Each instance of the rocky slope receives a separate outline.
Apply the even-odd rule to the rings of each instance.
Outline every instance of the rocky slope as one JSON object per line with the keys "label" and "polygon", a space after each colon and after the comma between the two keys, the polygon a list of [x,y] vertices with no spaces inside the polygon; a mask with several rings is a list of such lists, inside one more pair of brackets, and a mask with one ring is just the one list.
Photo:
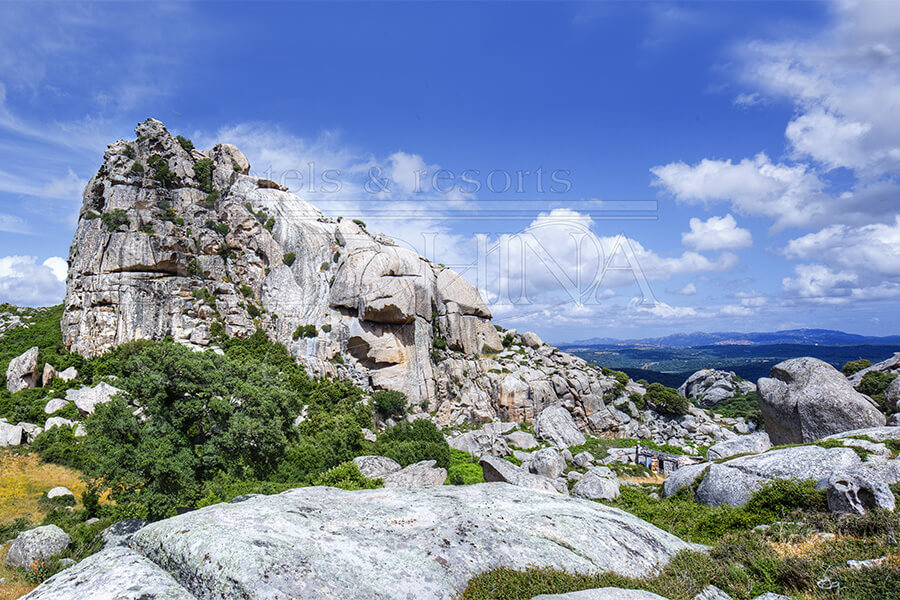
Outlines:
{"label": "rocky slope", "polygon": [[102,166],[86,187],[78,227],[70,251],[63,333],[67,348],[90,357],[129,340],[168,337],[200,349],[215,346],[217,335],[247,336],[259,327],[284,345],[315,375],[336,375],[368,388],[397,390],[443,425],[495,420],[531,422],[548,406],[561,404],[569,410],[582,430],[652,437],[653,431],[629,401],[629,393],[644,391],[637,384],[620,382],[579,358],[550,347],[533,334],[498,331],[478,291],[456,273],[368,231],[360,222],[324,216],[318,209],[270,181],[249,176],[249,162],[236,147],[221,143],[204,152],[172,136],[161,122],[150,119],[137,126],[135,141],[118,141],[107,148]]}

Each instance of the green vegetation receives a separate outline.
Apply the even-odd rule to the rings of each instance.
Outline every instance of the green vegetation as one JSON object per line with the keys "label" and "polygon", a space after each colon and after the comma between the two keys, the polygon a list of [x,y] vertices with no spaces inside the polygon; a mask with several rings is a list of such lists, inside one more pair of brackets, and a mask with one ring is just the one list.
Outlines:
{"label": "green vegetation", "polygon": [[366,228],[366,223],[363,221],[359,219],[353,219],[352,223],[353,222],[361,228],[365,230]]}
{"label": "green vegetation", "polygon": [[317,337],[318,333],[315,325],[309,324],[305,325],[298,325],[293,334],[293,339],[297,340],[301,338],[310,338]]}
{"label": "green vegetation", "polygon": [[440,350],[446,349],[447,343],[445,339],[437,335],[433,337],[433,348]]}
{"label": "green vegetation", "polygon": [[288,266],[292,266],[295,261],[296,257],[295,253],[291,252],[289,253],[285,253],[283,256],[283,263]]}
{"label": "green vegetation", "polygon": [[239,289],[240,293],[245,297],[249,298],[253,296],[254,293],[253,288],[247,285],[242,284]]}
{"label": "green vegetation", "polygon": [[383,432],[374,444],[368,444],[372,454],[390,457],[398,462],[401,466],[405,466],[426,460],[435,460],[437,467],[448,468],[450,463],[450,449],[442,433],[433,422],[423,419],[419,419],[411,423],[403,421]]}
{"label": "green vegetation", "polygon": [[102,222],[106,229],[111,232],[118,230],[121,226],[130,224],[127,212],[123,209],[113,209],[112,211],[106,212],[101,215]]}
{"label": "green vegetation", "polygon": [[193,277],[201,277],[203,274],[202,266],[199,261],[196,257],[189,259],[187,266],[187,270],[189,275]]}
{"label": "green vegetation", "polygon": [[214,162],[208,158],[204,158],[197,161],[194,165],[194,171],[196,179],[202,191],[209,193],[213,192],[212,177],[212,173],[214,169]]}
{"label": "green vegetation", "polygon": [[170,169],[166,160],[158,154],[154,154],[147,160],[148,164],[154,171],[154,179],[162,186],[166,188],[172,187],[177,180],[176,176]]}
{"label": "green vegetation", "polygon": [[850,361],[846,363],[842,366],[841,371],[845,376],[850,376],[861,370],[872,366],[872,364],[869,360],[863,359],[858,360]]}
{"label": "green vegetation", "polygon": [[680,395],[675,389],[664,386],[658,383],[652,383],[648,388],[644,398],[647,404],[659,412],[676,416],[686,414],[690,408],[690,404],[688,400]]}
{"label": "green vegetation", "polygon": [[874,370],[866,373],[855,389],[860,392],[867,395],[877,402],[886,413],[893,407],[888,407],[885,402],[883,396],[890,383],[899,375],[895,374],[890,374]]}
{"label": "green vegetation", "polygon": [[478,459],[463,451],[451,448],[447,484],[452,485],[470,485],[484,482],[483,471],[478,463]]}
{"label": "green vegetation", "polygon": [[136,161],[132,164],[131,169],[131,171],[137,174],[143,174],[144,170],[143,166],[140,162]]}
{"label": "green vegetation", "polygon": [[151,235],[155,233],[153,228],[152,223],[144,223],[139,227],[139,231],[146,234]]}
{"label": "green vegetation", "polygon": [[604,375],[614,377],[621,386],[625,386],[629,383],[629,378],[627,374],[621,371],[618,371],[604,367],[602,367],[602,371]]}
{"label": "green vegetation", "polygon": [[401,418],[406,415],[407,396],[401,392],[386,390],[380,390],[373,393],[371,398],[373,406],[376,412],[385,419],[390,418]]}
{"label": "green vegetation", "polygon": [[208,210],[212,210],[216,208],[218,204],[219,192],[215,190],[209,192],[202,202],[202,206]]}
{"label": "green vegetation", "polygon": [[761,411],[758,402],[758,393],[754,391],[742,396],[738,396],[724,400],[709,408],[710,411],[729,418],[743,418],[748,422],[753,422],[759,425],[763,423]]}
{"label": "green vegetation", "polygon": [[224,236],[228,234],[230,230],[228,225],[225,223],[218,223],[210,219],[205,222],[205,227],[209,229],[214,231],[220,235]]}
{"label": "green vegetation", "polygon": [[180,135],[177,135],[176,138],[181,147],[187,152],[190,153],[194,150],[194,146],[191,140]]}
{"label": "green vegetation", "polygon": [[[738,600],[748,600],[769,591],[807,599],[876,600],[900,598],[900,571],[895,567],[900,556],[895,541],[900,529],[900,516],[883,511],[874,511],[864,516],[836,516],[825,513],[823,492],[815,491],[813,482],[781,481],[759,490],[745,508],[722,507],[714,508],[696,504],[687,488],[666,500],[650,498],[641,488],[623,487],[621,497],[613,504],[688,540],[713,544],[710,552],[683,551],[676,555],[660,574],[641,579],[624,577],[610,573],[577,574],[544,568],[516,570],[502,568],[486,572],[473,578],[459,598],[470,600],[527,600],[539,594],[556,594],[600,587],[612,587],[647,590],[674,600],[690,600],[711,583]],[[892,564],[859,571],[847,567],[847,559],[864,560],[888,556]],[[767,525],[765,529],[753,530],[758,525]]]}
{"label": "green vegetation", "polygon": [[134,148],[130,144],[126,144],[125,148],[123,151],[123,155],[127,158],[133,160],[135,159],[136,155]]}

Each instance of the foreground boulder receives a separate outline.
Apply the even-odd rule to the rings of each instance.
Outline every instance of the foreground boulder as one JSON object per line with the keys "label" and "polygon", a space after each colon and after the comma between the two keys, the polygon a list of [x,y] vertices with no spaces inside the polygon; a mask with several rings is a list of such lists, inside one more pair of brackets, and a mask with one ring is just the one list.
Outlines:
{"label": "foreground boulder", "polygon": [[124,547],[113,547],[93,555],[52,577],[21,600],[188,600],[196,600],[195,596],[190,593],[171,576],[139,553]]}
{"label": "foreground boulder", "polygon": [[71,541],[70,537],[62,529],[55,525],[47,525],[20,533],[13,542],[7,555],[6,564],[13,567],[28,567],[38,559],[48,559],[59,555],[67,548]]}
{"label": "foreground boulder", "polygon": [[859,469],[851,472],[833,474],[827,483],[826,494],[829,511],[833,513],[862,515],[873,509],[880,508],[893,512],[895,508],[895,497],[887,483],[879,478],[876,470]]}
{"label": "foreground boulder", "polygon": [[384,487],[388,488],[407,487],[440,486],[444,484],[447,478],[447,473],[446,469],[436,467],[436,461],[432,460],[426,460],[408,466],[398,471],[393,472],[383,477]]}
{"label": "foreground boulder", "polygon": [[355,457],[353,460],[363,476],[372,479],[380,479],[390,474],[401,470],[401,465],[389,457],[370,455]]}
{"label": "foreground boulder", "polygon": [[119,546],[127,546],[134,534],[149,523],[146,521],[135,519],[126,519],[112,524],[101,533],[104,548],[109,548]]}
{"label": "foreground boulder", "polygon": [[38,371],[38,357],[39,351],[38,347],[32,347],[24,353],[10,361],[6,373],[6,381],[7,389],[11,394],[22,390],[36,387],[39,382],[40,375]]}
{"label": "foreground boulder", "polygon": [[23,441],[24,430],[22,426],[18,425],[12,425],[4,420],[0,422],[0,447],[8,447],[20,445]]}
{"label": "foreground boulder", "polygon": [[846,377],[829,364],[814,358],[804,357],[785,361],[773,366],[769,378],[763,378],[758,381],[759,403],[770,439],[774,445],[804,443],[818,440],[830,435],[862,427],[883,426],[886,418],[870,398],[856,391]]}
{"label": "foreground boulder", "polygon": [[850,471],[862,465],[859,457],[851,448],[835,448],[827,449],[817,446],[801,446],[770,451],[763,454],[739,457],[720,464],[711,464],[697,490],[696,497],[699,502],[714,506],[728,505],[741,507],[750,500],[752,494],[768,482],[776,479],[813,480],[817,482],[829,478],[834,473]]}
{"label": "foreground boulder", "polygon": [[109,548],[46,581],[28,599],[84,600],[102,598],[106,585],[122,585],[122,598],[185,598],[175,581],[196,598],[290,599],[395,600],[450,600],[476,574],[495,567],[551,567],[577,573],[612,571],[627,576],[641,577],[657,573],[677,551],[697,548],[627,513],[600,504],[498,484],[411,489],[385,489],[351,492],[321,487],[299,489],[272,496],[256,496],[239,503],[215,505],[146,526],[133,536],[131,548]]}
{"label": "foreground boulder", "polygon": [[507,456],[510,452],[506,439],[492,428],[485,428],[481,430],[467,432],[447,439],[451,448],[460,450],[479,458],[484,455],[501,456]]}

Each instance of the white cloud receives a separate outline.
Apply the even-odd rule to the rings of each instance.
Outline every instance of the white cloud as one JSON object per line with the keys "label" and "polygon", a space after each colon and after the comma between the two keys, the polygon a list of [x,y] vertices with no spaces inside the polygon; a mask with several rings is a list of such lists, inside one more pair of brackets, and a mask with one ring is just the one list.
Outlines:
{"label": "white cloud", "polygon": [[61,258],[51,257],[42,264],[37,264],[37,259],[32,256],[9,256],[0,258],[0,301],[19,305],[44,306],[55,304],[61,301],[65,294],[64,275],[62,280],[59,276]]}
{"label": "white cloud", "polygon": [[788,165],[772,162],[765,153],[759,153],[756,157],[735,163],[730,160],[716,160],[704,159],[692,166],[682,162],[671,163],[651,168],[651,172],[657,177],[652,184],[663,189],[682,203],[708,205],[719,202],[730,202],[734,210],[740,214],[755,216],[766,216],[774,220],[776,228],[802,225],[820,221],[827,215],[826,204],[827,197],[822,192],[825,185],[818,176],[803,165]]}
{"label": "white cloud", "polygon": [[752,245],[752,234],[746,229],[737,227],[736,221],[730,213],[722,217],[711,217],[705,221],[698,218],[691,218],[689,223],[691,231],[682,234],[682,243],[689,248],[699,251],[746,248]]}
{"label": "white cloud", "polygon": [[837,268],[872,274],[876,279],[893,278],[900,278],[900,215],[897,215],[893,223],[868,225],[856,228],[843,225],[834,225],[813,233],[791,240],[785,249],[785,254],[788,258],[804,260],[815,260]]}
{"label": "white cloud", "polygon": [[688,296],[697,294],[697,289],[694,283],[690,282],[683,287],[679,290],[673,293],[680,295]]}
{"label": "white cloud", "polygon": [[67,277],[68,265],[66,260],[60,257],[50,257],[43,262],[42,265],[50,269],[54,276],[61,282],[65,282]]}
{"label": "white cloud", "polygon": [[16,216],[0,213],[0,232],[24,234],[31,234],[32,232],[24,220]]}
{"label": "white cloud", "polygon": [[839,303],[844,302],[852,296],[853,290],[858,278],[857,274],[847,271],[834,271],[823,265],[811,264],[801,264],[794,267],[795,276],[783,278],[782,285],[786,291],[801,298],[824,303]]}
{"label": "white cloud", "polygon": [[732,101],[733,104],[740,107],[747,108],[763,103],[762,96],[757,92],[752,93],[742,93],[737,95]]}

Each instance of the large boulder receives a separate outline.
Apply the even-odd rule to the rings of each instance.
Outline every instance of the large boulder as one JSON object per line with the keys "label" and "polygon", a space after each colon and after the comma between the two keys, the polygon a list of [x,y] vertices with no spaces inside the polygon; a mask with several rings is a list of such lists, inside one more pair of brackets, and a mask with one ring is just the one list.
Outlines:
{"label": "large boulder", "polygon": [[379,479],[401,470],[401,465],[389,457],[370,455],[355,457],[353,461],[359,469],[362,475],[371,479]]}
{"label": "large boulder", "polygon": [[900,412],[900,377],[897,377],[890,383],[885,391],[883,396],[886,403],[892,410]]}
{"label": "large boulder", "polygon": [[713,461],[745,454],[758,454],[768,450],[773,446],[767,433],[763,431],[730,439],[716,444],[709,448],[707,452],[707,459]]}
{"label": "large boulder", "polygon": [[853,438],[855,437],[868,438],[876,442],[883,442],[887,440],[900,440],[900,426],[884,426],[882,427],[876,427],[846,431],[841,433],[828,436],[823,440],[835,440]]}
{"label": "large boulder", "polygon": [[24,430],[22,426],[18,425],[13,425],[4,421],[0,421],[0,448],[20,445],[23,441]]}
{"label": "large boulder", "polygon": [[409,487],[440,486],[444,484],[447,478],[447,469],[435,467],[436,461],[432,460],[426,460],[408,466],[398,471],[393,472],[383,477],[384,488]]}
{"label": "large boulder", "polygon": [[127,546],[135,533],[148,524],[147,521],[136,519],[125,519],[109,525],[101,534],[104,549],[119,546]]}
{"label": "large boulder", "polygon": [[448,443],[451,448],[461,450],[479,458],[484,455],[501,456],[507,456],[510,452],[507,442],[504,437],[493,431],[477,430],[468,432],[449,438]]}
{"label": "large boulder", "polygon": [[506,434],[503,436],[510,445],[523,450],[529,450],[537,447],[538,443],[534,436],[530,433],[522,431],[517,431]]}
{"label": "large boulder", "polygon": [[539,414],[535,422],[535,430],[537,437],[550,443],[559,448],[565,448],[585,444],[586,439],[576,425],[570,412],[561,405],[554,405],[546,408]]}
{"label": "large boulder", "polygon": [[555,479],[561,475],[566,467],[566,462],[561,453],[556,448],[546,448],[530,454],[529,469],[532,473],[551,479]]}
{"label": "large boulder", "polygon": [[713,406],[724,400],[756,391],[756,385],[739,377],[733,372],[710,369],[702,369],[692,374],[678,389],[679,394],[690,399],[696,399],[702,406]]}
{"label": "large boulder", "polygon": [[754,492],[770,481],[791,479],[820,481],[829,478],[832,474],[853,469],[861,464],[859,456],[850,448],[835,448],[827,449],[817,446],[799,446],[766,452],[762,454],[738,457],[719,464],[711,464],[697,490],[696,498],[699,502],[714,506],[726,505],[741,506],[747,503]]}
{"label": "large boulder", "polygon": [[775,445],[805,443],[818,440],[830,435],[857,428],[885,425],[885,417],[879,410],[876,403],[866,396],[857,392],[846,378],[832,366],[816,358],[804,357],[781,362],[771,369],[770,377],[758,381],[759,403],[770,439]]}
{"label": "large boulder", "polygon": [[195,596],[180,584],[168,573],[142,555],[128,548],[119,546],[106,549],[85,559],[50,578],[30,593],[20,600],[196,600]]}
{"label": "large boulder", "polygon": [[6,371],[6,380],[7,390],[12,393],[36,387],[39,382],[40,373],[38,371],[38,357],[39,351],[38,347],[32,347],[21,355],[11,360]]}
{"label": "large boulder", "polygon": [[681,489],[693,485],[699,478],[703,476],[711,463],[702,463],[681,467],[667,477],[663,484],[663,497],[670,497],[677,493]]}
{"label": "large boulder", "polygon": [[122,393],[122,391],[104,382],[102,382],[93,387],[86,387],[75,390],[67,390],[66,395],[66,400],[73,403],[83,415],[88,415],[93,414],[96,406],[111,401],[114,395]]}
{"label": "large boulder", "polygon": [[237,504],[218,504],[146,526],[133,537],[132,547],[172,573],[197,597],[260,599],[267,598],[369,600],[393,599],[444,600],[456,594],[474,574],[493,567],[552,567],[578,573],[610,571],[629,576],[645,576],[659,571],[676,551],[694,547],[620,510],[561,496],[541,495],[538,503],[532,491],[500,484],[346,492],[331,488],[303,488],[272,496],[258,496]]}
{"label": "large boulder", "polygon": [[31,564],[40,559],[48,559],[59,555],[69,546],[71,539],[62,529],[55,525],[46,525],[22,532],[15,539],[9,549],[6,560],[7,566],[28,568]]}
{"label": "large boulder", "polygon": [[593,467],[586,472],[581,479],[576,482],[571,491],[572,496],[593,500],[613,500],[619,496],[619,482],[615,474],[608,467]]}
{"label": "large boulder", "polygon": [[542,476],[533,474],[505,459],[489,456],[485,456],[478,462],[482,468],[484,480],[488,482],[501,482],[520,487],[554,493],[558,492],[552,481]]}
{"label": "large boulder", "polygon": [[63,399],[59,398],[51,398],[47,403],[44,408],[44,412],[47,414],[52,414],[64,408],[70,404],[68,400]]}
{"label": "large boulder", "polygon": [[895,508],[895,497],[887,483],[876,477],[877,473],[873,470],[863,469],[857,469],[853,471],[833,474],[828,481],[825,489],[829,511],[833,513],[862,515],[873,509],[880,508],[893,512]]}

